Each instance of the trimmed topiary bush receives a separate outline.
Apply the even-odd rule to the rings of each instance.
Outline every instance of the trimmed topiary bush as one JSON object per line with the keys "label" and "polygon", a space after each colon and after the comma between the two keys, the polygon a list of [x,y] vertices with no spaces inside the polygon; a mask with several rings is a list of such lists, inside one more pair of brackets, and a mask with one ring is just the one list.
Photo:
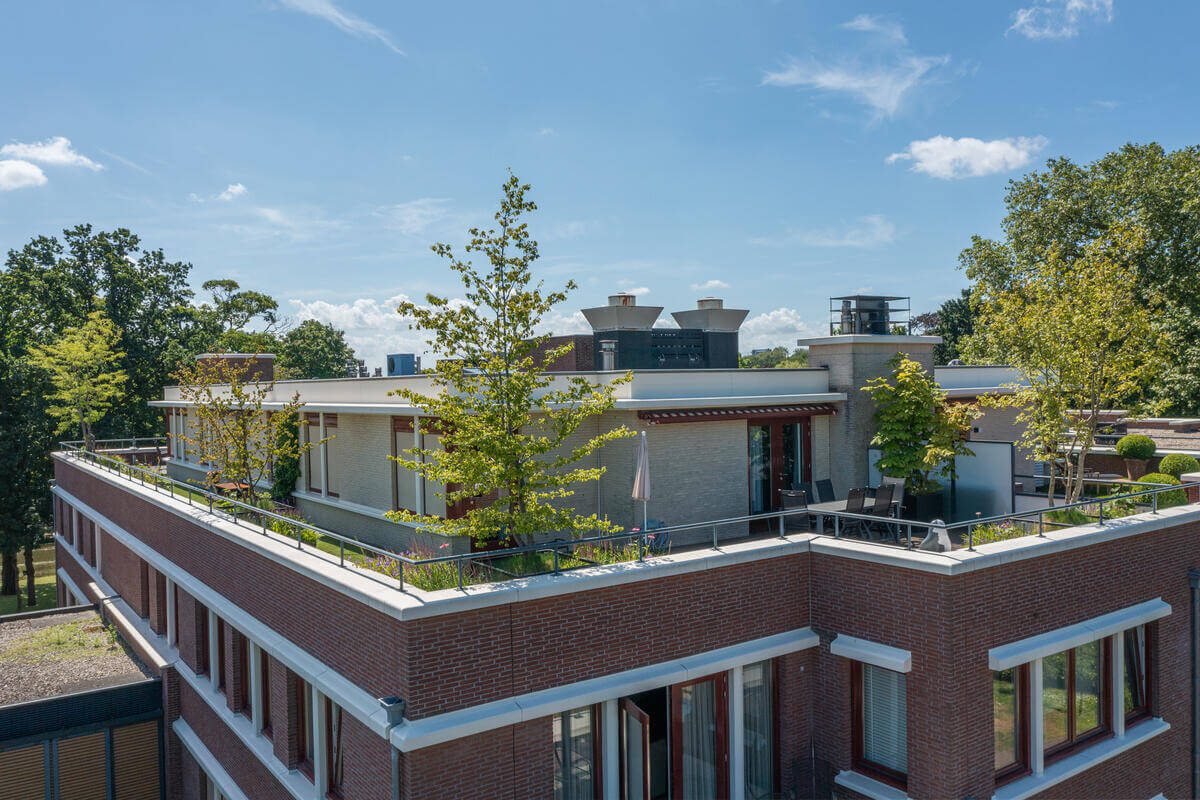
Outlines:
{"label": "trimmed topiary bush", "polygon": [[1189,455],[1178,453],[1174,453],[1163,456],[1158,467],[1158,472],[1180,478],[1184,474],[1196,472],[1200,472],[1200,461]]}
{"label": "trimmed topiary bush", "polygon": [[[1158,507],[1162,508],[1180,505],[1188,503],[1185,489],[1163,491],[1158,494]],[[1178,485],[1182,482],[1174,476],[1162,473],[1148,473],[1137,480],[1141,483]],[[1153,502],[1151,495],[1144,496],[1143,502]]]}
{"label": "trimmed topiary bush", "polygon": [[1148,436],[1140,434],[1129,434],[1122,437],[1117,443],[1115,447],[1117,454],[1128,459],[1146,460],[1154,456],[1156,449],[1154,441]]}

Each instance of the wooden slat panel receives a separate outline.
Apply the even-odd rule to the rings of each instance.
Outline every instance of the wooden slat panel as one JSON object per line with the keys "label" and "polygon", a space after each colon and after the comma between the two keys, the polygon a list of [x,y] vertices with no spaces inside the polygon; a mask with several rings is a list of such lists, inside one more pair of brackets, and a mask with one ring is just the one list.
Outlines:
{"label": "wooden slat panel", "polygon": [[0,752],[0,800],[34,800],[38,798],[45,798],[45,745],[38,745]]}
{"label": "wooden slat panel", "polygon": [[115,796],[116,800],[158,800],[160,793],[159,783],[160,777],[158,722],[154,720],[113,729],[113,749]]}
{"label": "wooden slat panel", "polygon": [[58,741],[58,800],[106,800],[107,789],[105,734],[101,731],[94,733]]}

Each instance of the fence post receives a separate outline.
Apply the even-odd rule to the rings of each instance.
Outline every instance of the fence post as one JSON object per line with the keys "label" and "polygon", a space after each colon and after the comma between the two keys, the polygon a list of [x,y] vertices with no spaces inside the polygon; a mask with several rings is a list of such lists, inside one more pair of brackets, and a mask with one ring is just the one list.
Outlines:
{"label": "fence post", "polygon": [[298,549],[302,549],[302,530],[299,526],[295,526],[296,530],[297,546]]}
{"label": "fence post", "polygon": [[554,574],[557,575],[559,574],[559,552],[556,546],[553,550],[553,554]]}
{"label": "fence post", "polygon": [[972,523],[968,523],[968,550],[973,552],[973,535],[974,527]]}
{"label": "fence post", "polygon": [[463,573],[462,558],[457,558],[458,586],[461,591],[464,589],[463,578]]}
{"label": "fence post", "polygon": [[713,549],[718,549],[718,537],[717,526],[713,524],[712,529],[712,545]]}
{"label": "fence post", "polygon": [[835,538],[840,538],[840,516],[834,515]]}
{"label": "fence post", "polygon": [[1099,523],[1102,527],[1104,524],[1104,501],[1102,497],[1099,501]]}
{"label": "fence post", "polygon": [[339,539],[339,553],[340,565],[344,567],[345,563],[345,545],[344,541]]}
{"label": "fence post", "polygon": [[778,518],[779,538],[785,538],[785,526],[784,517],[782,513]]}
{"label": "fence post", "polygon": [[1043,510],[1039,509],[1038,514],[1038,536],[1044,538],[1045,534],[1043,515],[1044,514]]}
{"label": "fence post", "polygon": [[911,521],[906,523],[907,533],[907,549],[913,549],[912,534],[912,525]]}
{"label": "fence post", "polygon": [[1159,494],[1156,490],[1152,493],[1153,509],[1152,513],[1157,514],[1158,512],[1158,500]]}
{"label": "fence post", "polygon": [[643,556],[644,534],[639,533],[637,538],[638,546],[638,560],[639,562],[643,561]]}
{"label": "fence post", "polygon": [[402,559],[398,559],[399,567],[399,591],[403,592],[405,590],[404,571],[404,562]]}

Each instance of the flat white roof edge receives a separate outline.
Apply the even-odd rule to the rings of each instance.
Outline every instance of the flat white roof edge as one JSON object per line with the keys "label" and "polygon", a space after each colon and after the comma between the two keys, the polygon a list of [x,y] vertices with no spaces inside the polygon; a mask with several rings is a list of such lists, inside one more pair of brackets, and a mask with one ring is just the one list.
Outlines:
{"label": "flat white roof edge", "polygon": [[819,642],[818,636],[808,626],[693,655],[628,670],[401,723],[392,730],[391,743],[405,752],[458,739],[497,728],[588,705],[637,692],[698,678],[816,646]]}
{"label": "flat white roof edge", "polygon": [[989,666],[993,671],[1007,669],[1093,641],[1101,639],[1119,632],[1172,614],[1172,607],[1160,597],[1087,620],[989,649]]}
{"label": "flat white roof edge", "polygon": [[847,635],[837,634],[830,646],[830,653],[849,659],[869,664],[892,671],[904,673],[910,672],[912,668],[912,660],[911,651]]}

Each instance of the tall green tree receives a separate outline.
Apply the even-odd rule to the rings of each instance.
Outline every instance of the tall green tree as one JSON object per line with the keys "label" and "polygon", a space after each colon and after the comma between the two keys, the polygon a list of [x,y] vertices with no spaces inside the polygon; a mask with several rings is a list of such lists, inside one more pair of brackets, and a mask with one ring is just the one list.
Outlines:
{"label": "tall green tree", "polygon": [[778,347],[761,352],[747,355],[738,355],[738,368],[802,368],[808,366],[808,349],[796,348],[789,352],[787,347]]}
{"label": "tall green tree", "polygon": [[936,364],[944,365],[955,359],[963,358],[962,346],[967,338],[973,333],[978,311],[971,303],[971,289],[961,290],[961,297],[947,299],[936,311],[918,315],[912,319],[914,332],[941,337],[942,341],[934,347],[934,359]]}
{"label": "tall green tree", "polygon": [[347,359],[355,358],[355,351],[346,343],[344,332],[330,325],[310,319],[289,330],[281,339],[276,365],[280,377],[286,379],[319,379],[345,377]]}
{"label": "tall green tree", "polygon": [[[1068,503],[1080,498],[1083,486],[1083,465],[1094,444],[1103,408],[1137,408],[1163,361],[1162,343],[1155,330],[1155,310],[1137,296],[1137,260],[1145,248],[1145,232],[1138,227],[1115,226],[1076,254],[1070,246],[1048,248],[1043,260],[1029,264],[1014,260],[1000,282],[978,281],[975,289],[981,312],[974,334],[966,341],[967,354],[977,361],[1010,363],[1019,369],[1026,382],[1009,387],[1012,392],[986,398],[986,405],[1019,408],[1018,423],[1024,431],[1018,444],[1034,459],[1050,464],[1052,479],[1061,459]],[[1056,481],[1050,480],[1050,501]]]}
{"label": "tall green tree", "polygon": [[1137,301],[1156,309],[1151,325],[1164,344],[1162,372],[1144,390],[1143,399],[1161,401],[1166,411],[1181,414],[1200,414],[1200,262],[1200,145],[1167,152],[1160,144],[1129,144],[1088,164],[1078,164],[1067,158],[1052,159],[1043,171],[1034,172],[1009,184],[1005,199],[1007,211],[1001,241],[977,236],[959,258],[970,280],[1000,287],[1029,266],[1051,258],[1071,260],[1082,258],[1092,243],[1104,240],[1114,228],[1138,228],[1143,232],[1137,249],[1129,253],[1127,263],[1134,276],[1133,288]]}
{"label": "tall green tree", "polygon": [[447,504],[481,496],[494,498],[454,520],[403,511],[388,513],[394,519],[419,523],[441,534],[470,536],[477,541],[531,542],[534,534],[555,531],[570,535],[617,530],[609,521],[577,512],[569,503],[577,488],[600,478],[605,468],[580,466],[580,461],[615,439],[633,435],[624,426],[579,440],[573,438],[583,423],[613,407],[613,382],[594,383],[581,376],[555,376],[546,370],[571,349],[570,343],[538,353],[548,337],[535,332],[543,317],[577,285],[571,280],[559,291],[544,291],[542,282],[534,282],[530,269],[540,253],[522,217],[538,207],[526,197],[530,188],[510,173],[492,229],[471,228],[466,253],[479,253],[487,263],[483,270],[454,255],[448,244],[436,244],[432,248],[461,279],[466,303],[428,294],[425,306],[405,301],[397,309],[430,337],[426,342],[439,359],[430,375],[437,393],[425,395],[405,388],[396,393],[421,410],[441,434],[440,448],[404,451],[423,459],[396,458],[398,465],[445,487]]}
{"label": "tall green tree", "polygon": [[93,426],[105,417],[124,393],[127,376],[117,365],[124,354],[116,348],[120,332],[101,311],[90,312],[84,325],[69,329],[58,339],[48,344],[35,346],[31,352],[31,363],[48,375],[53,391],[45,398],[49,403],[46,413],[57,422],[56,434],[78,430],[87,450],[93,450],[95,441]]}

